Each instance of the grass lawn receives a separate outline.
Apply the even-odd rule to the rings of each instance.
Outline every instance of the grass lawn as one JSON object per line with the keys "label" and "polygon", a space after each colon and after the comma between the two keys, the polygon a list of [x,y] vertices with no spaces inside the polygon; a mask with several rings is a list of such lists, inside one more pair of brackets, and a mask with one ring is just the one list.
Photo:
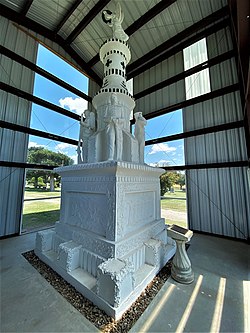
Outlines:
{"label": "grass lawn", "polygon": [[46,227],[53,226],[55,222],[59,220],[60,210],[60,198],[53,199],[28,201],[24,201],[23,214],[22,223],[22,227],[23,231],[30,231],[34,229],[42,228]]}
{"label": "grass lawn", "polygon": [[25,191],[24,200],[29,199],[43,198],[52,197],[61,196],[61,190],[60,188],[56,188],[54,192],[50,192],[50,191],[48,188],[47,190],[41,189],[36,189],[32,187],[25,187]]}
{"label": "grass lawn", "polygon": [[173,193],[169,193],[171,192],[166,193],[162,199],[161,200],[161,208],[163,209],[176,210],[174,211],[186,212],[187,209],[186,204],[186,193],[182,191],[178,190],[177,190]]}

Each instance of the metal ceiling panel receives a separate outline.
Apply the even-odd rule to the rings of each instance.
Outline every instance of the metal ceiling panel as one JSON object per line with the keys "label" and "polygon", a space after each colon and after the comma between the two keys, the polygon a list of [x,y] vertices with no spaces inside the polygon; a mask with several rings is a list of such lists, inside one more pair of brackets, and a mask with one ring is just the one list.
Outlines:
{"label": "metal ceiling panel", "polygon": [[[196,0],[194,1],[178,0],[152,20],[146,24],[135,34],[129,39],[132,53],[132,60],[135,60],[177,34],[178,33],[209,15],[215,10],[219,9],[226,5],[226,1],[211,1]],[[203,6],[205,2],[210,4],[210,5]]]}
{"label": "metal ceiling panel", "polygon": [[[112,29],[102,22],[101,12],[81,33],[75,40],[72,46],[76,49],[80,50],[84,57],[85,61],[91,60],[99,51],[100,45],[108,38],[112,36]],[[124,20],[122,25],[124,30],[131,25],[134,21],[138,19],[157,3],[161,1],[154,1],[147,0],[143,1],[122,1],[121,3],[122,9],[124,13]],[[115,11],[115,2],[116,1],[112,0],[106,8],[112,11]],[[138,42],[138,47],[141,47],[142,41]],[[62,29],[62,33],[65,33],[65,29]],[[129,44],[132,45],[132,44],[129,39]],[[133,57],[133,51],[132,54]]]}
{"label": "metal ceiling panel", "polygon": [[84,0],[76,9],[73,13],[65,23],[61,30],[60,30],[59,34],[64,38],[68,37],[70,34],[76,27],[84,18],[89,12],[98,2],[98,0]]}
{"label": "metal ceiling panel", "polygon": [[2,4],[18,12],[20,12],[24,5],[26,1],[27,0],[0,0],[0,4]]}
{"label": "metal ceiling panel", "polygon": [[26,16],[49,29],[54,30],[60,21],[72,2],[71,0],[50,1],[46,0],[40,0],[38,1],[33,1],[33,2]]}
{"label": "metal ceiling panel", "polygon": [[[171,38],[180,32],[227,4],[227,0],[193,0],[189,1],[185,0],[177,0],[152,19],[150,20],[137,31],[130,36],[129,42],[132,57],[131,63]],[[89,23],[77,37],[71,45],[74,50],[80,55],[85,62],[89,62],[94,57],[98,54],[100,46],[106,39],[112,35],[112,29],[103,23],[100,13]],[[72,5],[73,0],[41,0],[33,2],[26,16],[49,29],[54,30]],[[122,0],[121,4],[124,14],[123,29],[127,28],[162,0],[146,0],[142,1]],[[93,7],[97,4],[99,0],[86,0],[81,2],[59,31],[59,35],[65,39],[71,34],[74,29],[86,16]],[[24,0],[0,0],[0,3],[13,8],[19,12],[24,4]],[[102,65],[99,61],[93,68],[99,76],[102,76]],[[112,11],[115,11],[116,0],[111,0],[106,8]]]}

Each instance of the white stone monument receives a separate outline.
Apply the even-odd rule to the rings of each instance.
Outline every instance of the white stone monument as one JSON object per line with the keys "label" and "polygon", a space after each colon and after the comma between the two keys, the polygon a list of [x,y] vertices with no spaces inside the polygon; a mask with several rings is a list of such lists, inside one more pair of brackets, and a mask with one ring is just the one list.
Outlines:
{"label": "white stone monument", "polygon": [[[135,108],[135,103],[126,86],[125,70],[131,56],[129,46],[126,42],[128,38],[121,27],[123,16],[118,3],[116,13],[104,10],[102,19],[113,28],[113,37],[106,40],[100,49],[100,58],[104,66],[103,86],[93,99],[93,105],[96,110],[96,116],[85,120],[86,126],[82,124],[82,131],[79,138],[78,155],[78,165],[57,168],[54,170],[62,176],[62,191],[60,221],[56,223],[55,230],[42,231],[37,233],[35,253],[86,297],[112,317],[118,319],[127,310],[157,273],[175,253],[175,243],[167,234],[165,222],[160,213],[160,184],[159,177],[165,170],[146,166],[142,152],[145,143],[144,134],[145,119],[137,113],[135,137],[130,133],[130,113]],[[92,124],[95,118],[96,127]]]}

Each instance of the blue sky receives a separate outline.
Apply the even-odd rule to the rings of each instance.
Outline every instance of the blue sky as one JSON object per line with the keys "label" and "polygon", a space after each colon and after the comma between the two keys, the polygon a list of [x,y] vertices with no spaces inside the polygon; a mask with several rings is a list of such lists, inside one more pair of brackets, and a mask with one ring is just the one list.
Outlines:
{"label": "blue sky", "polygon": [[[79,122],[34,104],[32,105],[31,127],[40,130],[67,137],[78,140],[79,130]],[[38,50],[37,65],[87,94],[88,92],[88,79],[81,73],[44,47],[40,45]],[[75,113],[80,114],[87,108],[87,102],[81,98],[53,83],[39,75],[35,75],[34,95],[60,106]],[[174,165],[180,165],[184,163],[183,146],[183,140],[176,141],[145,147],[145,162],[149,164],[156,164],[163,165],[167,164]],[[183,131],[182,120],[182,110],[176,111],[154,119],[148,120],[146,128],[146,140],[159,137],[180,133]],[[29,147],[34,146],[44,146],[48,149],[55,151],[59,151],[71,157],[76,161],[76,147],[70,145],[41,138],[34,136],[30,136],[29,141]]]}

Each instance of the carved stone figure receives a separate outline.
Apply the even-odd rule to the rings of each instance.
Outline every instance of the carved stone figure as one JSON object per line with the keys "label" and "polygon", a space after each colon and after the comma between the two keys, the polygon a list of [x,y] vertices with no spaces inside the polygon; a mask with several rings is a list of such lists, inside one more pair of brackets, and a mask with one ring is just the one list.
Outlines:
{"label": "carved stone figure", "polygon": [[142,112],[138,112],[134,114],[135,120],[136,120],[135,125],[134,135],[137,140],[139,144],[139,163],[143,164],[144,162],[144,157],[145,139],[145,127],[147,123],[146,119],[142,116]]}
{"label": "carved stone figure", "polygon": [[[80,126],[79,141],[77,150],[78,154],[78,161],[83,161],[79,163],[86,163],[87,161],[88,153],[87,149],[88,145],[88,140],[90,136],[94,133],[95,129],[95,117],[94,113],[89,111],[90,110],[86,110],[81,114]],[[82,141],[82,154],[81,159],[79,155],[81,155],[80,151],[80,147]],[[85,122],[84,119],[84,115],[85,117]]]}
{"label": "carved stone figure", "polygon": [[110,98],[111,102],[109,106],[109,110],[107,110],[106,113],[109,111],[109,115],[106,114],[106,118],[104,120],[107,124],[106,130],[107,134],[107,142],[108,156],[108,160],[114,160],[115,156],[115,152],[116,154],[116,160],[122,160],[123,135],[122,131],[124,124],[124,119],[122,119],[119,111],[117,97],[115,93],[112,93]]}
{"label": "carved stone figure", "polygon": [[121,25],[123,21],[124,17],[124,13],[121,10],[120,2],[119,4],[118,2],[116,6],[116,10],[113,14],[111,11],[107,10],[103,11],[102,14],[102,18],[104,22],[110,26],[113,30],[113,37],[123,41],[127,41],[129,38],[129,37],[124,31]]}
{"label": "carved stone figure", "polygon": [[114,159],[115,147],[115,130],[114,123],[112,119],[109,120],[111,121],[106,121],[107,125],[106,129],[107,135],[107,144],[108,156],[108,160],[112,160]]}
{"label": "carved stone figure", "polygon": [[119,162],[120,161],[122,160],[123,144],[123,133],[122,131],[124,120],[120,118],[116,118],[118,119],[113,119],[114,125],[115,125],[115,129],[116,151],[116,158]]}
{"label": "carved stone figure", "polygon": [[81,138],[80,140],[79,138],[77,149],[76,148],[77,154],[77,163],[80,164],[84,161],[82,161],[82,156],[81,147],[83,143]]}

